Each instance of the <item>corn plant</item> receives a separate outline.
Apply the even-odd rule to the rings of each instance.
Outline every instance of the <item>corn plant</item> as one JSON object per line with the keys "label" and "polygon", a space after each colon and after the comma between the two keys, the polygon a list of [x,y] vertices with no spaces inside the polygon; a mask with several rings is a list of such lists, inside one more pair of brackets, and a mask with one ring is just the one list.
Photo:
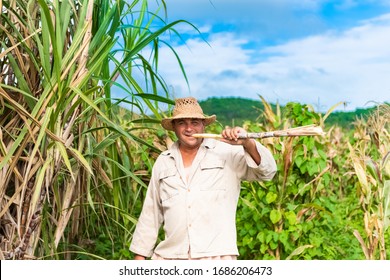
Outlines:
{"label": "corn plant", "polygon": [[358,239],[366,259],[372,260],[375,259],[387,260],[385,238],[390,222],[390,137],[389,133],[390,107],[387,105],[380,105],[376,111],[371,115],[367,122],[363,120],[357,120],[356,125],[355,135],[356,142],[353,144],[349,144],[349,150],[355,173],[358,179],[357,188],[357,192],[363,212],[364,232],[354,231],[354,235]]}

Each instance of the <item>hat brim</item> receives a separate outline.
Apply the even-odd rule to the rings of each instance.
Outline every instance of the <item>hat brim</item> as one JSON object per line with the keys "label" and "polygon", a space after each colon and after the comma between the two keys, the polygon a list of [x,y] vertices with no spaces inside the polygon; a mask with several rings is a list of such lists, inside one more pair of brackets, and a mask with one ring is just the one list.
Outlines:
{"label": "hat brim", "polygon": [[216,115],[207,116],[203,116],[199,115],[200,116],[190,115],[192,116],[184,115],[180,115],[180,114],[174,117],[166,118],[165,118],[161,120],[161,124],[164,129],[169,130],[173,130],[173,125],[172,121],[178,119],[200,119],[204,120],[205,127],[216,121]]}

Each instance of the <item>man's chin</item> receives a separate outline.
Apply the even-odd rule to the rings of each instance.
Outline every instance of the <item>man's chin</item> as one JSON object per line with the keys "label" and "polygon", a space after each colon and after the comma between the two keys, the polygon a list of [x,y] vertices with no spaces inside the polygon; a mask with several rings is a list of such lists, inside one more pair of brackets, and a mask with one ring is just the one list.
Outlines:
{"label": "man's chin", "polygon": [[185,142],[188,146],[196,146],[200,144],[201,142],[199,138],[194,138],[196,137],[188,136],[190,137],[185,137],[185,139],[182,139],[184,143]]}

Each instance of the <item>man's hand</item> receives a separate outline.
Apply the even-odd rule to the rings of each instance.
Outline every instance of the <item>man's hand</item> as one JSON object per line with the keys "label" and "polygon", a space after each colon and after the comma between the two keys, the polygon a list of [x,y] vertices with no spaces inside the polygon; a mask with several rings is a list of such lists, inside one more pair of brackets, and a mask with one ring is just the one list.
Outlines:
{"label": "man's hand", "polygon": [[244,148],[250,155],[255,162],[259,165],[261,161],[261,157],[256,147],[256,144],[254,139],[246,138],[241,138],[243,139],[238,138],[240,134],[246,135],[247,131],[246,130],[238,126],[233,128],[226,126],[224,130],[223,130],[221,134],[223,137],[220,141],[228,143],[232,145],[242,145]]}
{"label": "man's hand", "polygon": [[238,138],[239,135],[242,134],[246,134],[247,132],[243,128],[239,127],[238,126],[233,128],[226,126],[224,130],[223,130],[221,134],[223,136],[223,140],[222,138],[221,141],[234,145],[242,145],[246,144],[251,140],[249,139],[244,138],[242,139]]}

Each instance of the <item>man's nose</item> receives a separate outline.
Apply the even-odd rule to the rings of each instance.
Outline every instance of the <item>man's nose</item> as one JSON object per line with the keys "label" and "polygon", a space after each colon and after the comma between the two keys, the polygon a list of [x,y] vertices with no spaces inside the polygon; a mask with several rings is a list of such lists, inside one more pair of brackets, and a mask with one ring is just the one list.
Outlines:
{"label": "man's nose", "polygon": [[193,130],[194,129],[194,125],[193,124],[189,122],[190,123],[186,123],[185,129],[188,130]]}

